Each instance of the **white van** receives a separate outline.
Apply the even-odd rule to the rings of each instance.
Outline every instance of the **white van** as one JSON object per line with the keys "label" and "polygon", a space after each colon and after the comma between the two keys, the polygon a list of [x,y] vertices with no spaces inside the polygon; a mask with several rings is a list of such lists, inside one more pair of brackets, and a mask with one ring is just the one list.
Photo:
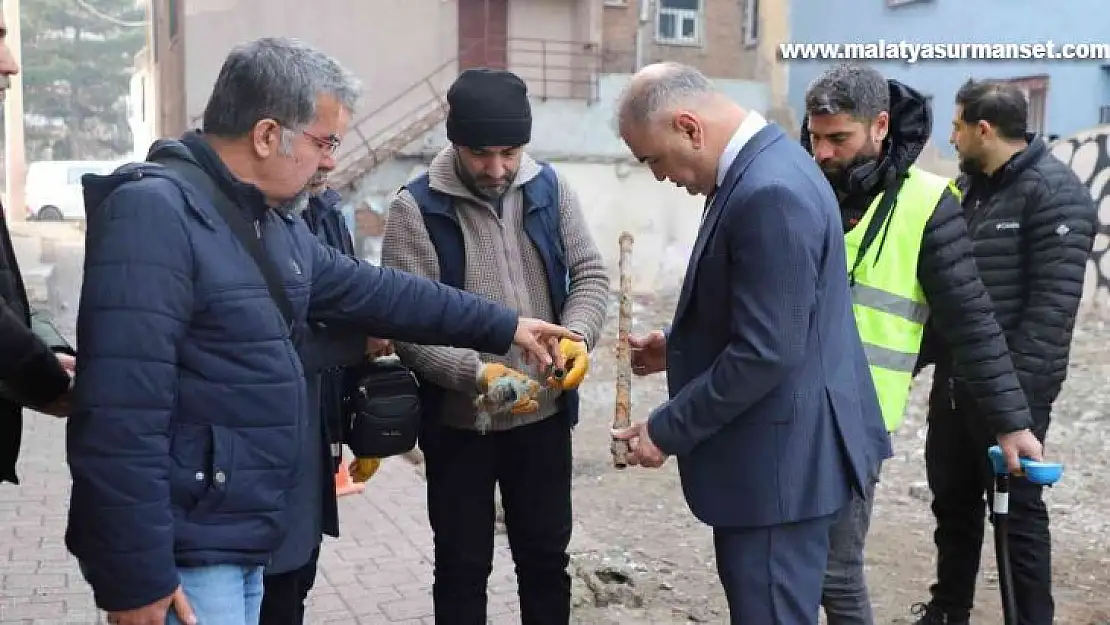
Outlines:
{"label": "white van", "polygon": [[29,217],[41,221],[81,220],[85,219],[81,178],[85,173],[109,174],[126,161],[37,161],[29,164],[26,177],[25,194]]}

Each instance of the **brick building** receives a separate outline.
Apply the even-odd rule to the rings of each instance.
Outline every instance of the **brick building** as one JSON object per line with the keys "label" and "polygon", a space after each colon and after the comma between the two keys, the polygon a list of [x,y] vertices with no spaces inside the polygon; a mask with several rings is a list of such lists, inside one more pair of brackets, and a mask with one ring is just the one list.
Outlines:
{"label": "brick building", "polygon": [[660,61],[676,61],[694,65],[713,78],[758,79],[759,0],[603,0],[604,11],[602,16],[603,66],[607,72],[633,72],[640,66]]}

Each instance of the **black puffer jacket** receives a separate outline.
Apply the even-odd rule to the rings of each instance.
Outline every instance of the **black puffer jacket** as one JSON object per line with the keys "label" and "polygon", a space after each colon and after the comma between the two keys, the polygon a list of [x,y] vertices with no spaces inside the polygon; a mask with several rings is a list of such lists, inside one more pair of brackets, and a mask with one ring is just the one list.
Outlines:
{"label": "black puffer jacket", "polygon": [[[963,176],[957,181],[964,194],[964,204],[979,271],[993,301],[996,319],[1005,332],[1012,358],[1030,405],[1042,409],[1048,408],[1058,395],[1066,375],[1072,334],[1082,293],[1082,285],[1097,226],[1097,210],[1089,191],[1067,165],[1052,156],[1043,140],[1029,136],[1030,144],[991,176]],[[942,356],[937,359],[939,375],[949,355],[937,349]]]}
{"label": "black puffer jacket", "polygon": [[47,405],[64,393],[69,385],[69,377],[54,355],[55,350],[73,354],[72,350],[48,322],[37,317],[29,306],[2,208],[0,208],[0,386],[4,390],[0,392],[0,483],[6,481],[18,483],[15,467],[21,444],[23,403],[39,406]]}
{"label": "black puffer jacket", "polygon": [[[978,401],[986,424],[997,434],[1030,427],[1032,422],[1002,331],[991,314],[992,304],[977,271],[971,242],[959,200],[953,192],[946,190],[925,228],[918,268],[918,278],[930,308],[929,324],[954,360],[960,376]],[[922,94],[896,81],[890,79],[891,109],[890,133],[884,147],[879,174],[863,192],[844,198],[841,205],[848,225],[850,217],[862,213],[891,182],[903,176],[919,156],[931,133],[931,110]],[[809,150],[807,126],[803,123],[803,142]],[[897,218],[896,203],[890,217]]]}

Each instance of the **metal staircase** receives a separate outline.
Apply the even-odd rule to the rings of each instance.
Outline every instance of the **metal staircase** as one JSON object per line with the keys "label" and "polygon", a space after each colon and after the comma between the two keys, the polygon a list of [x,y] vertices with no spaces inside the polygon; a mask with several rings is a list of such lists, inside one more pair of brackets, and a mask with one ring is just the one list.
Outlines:
{"label": "metal staircase", "polygon": [[351,129],[360,141],[338,156],[336,170],[328,176],[331,186],[341,193],[346,194],[353,190],[359,181],[376,168],[395,157],[399,152],[434,129],[447,118],[447,102],[435,85],[446,75],[454,73],[457,59],[453,58],[440,66],[411,86],[357,120]]}

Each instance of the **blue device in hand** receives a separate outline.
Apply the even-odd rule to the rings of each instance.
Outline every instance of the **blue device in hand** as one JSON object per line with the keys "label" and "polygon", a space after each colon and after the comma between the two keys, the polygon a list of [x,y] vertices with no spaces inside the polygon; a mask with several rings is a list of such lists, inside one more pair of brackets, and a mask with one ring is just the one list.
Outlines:
{"label": "blue device in hand", "polygon": [[[1020,460],[1022,473],[1027,479],[1035,484],[1049,486],[1055,483],[1062,477],[1063,467],[1062,463],[1040,462],[1023,458]],[[1004,475],[1008,471],[1005,458],[1000,447],[996,445],[991,447],[988,452],[995,475]]]}

